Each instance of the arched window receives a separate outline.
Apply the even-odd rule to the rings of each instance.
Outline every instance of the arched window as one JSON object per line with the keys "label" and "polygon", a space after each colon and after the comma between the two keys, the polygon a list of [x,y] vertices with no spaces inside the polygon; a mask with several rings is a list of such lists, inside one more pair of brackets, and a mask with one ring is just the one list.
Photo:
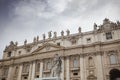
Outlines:
{"label": "arched window", "polygon": [[47,62],[47,70],[51,69],[51,65],[50,62]]}
{"label": "arched window", "polygon": [[40,68],[40,63],[36,63],[36,70],[35,68],[36,72],[39,72]]}
{"label": "arched window", "polygon": [[110,80],[120,80],[120,70],[116,69],[111,69],[113,70],[110,70],[109,74],[110,74],[109,78],[110,76]]}
{"label": "arched window", "polygon": [[3,70],[3,75],[6,76],[8,75],[8,72],[9,68],[7,67],[6,66]]}
{"label": "arched window", "polygon": [[109,59],[110,57],[110,64],[116,64],[117,63],[116,59],[116,55],[112,54],[113,55],[110,55]]}
{"label": "arched window", "polygon": [[19,68],[18,70],[18,66],[16,66],[15,69],[15,75],[17,75]]}
{"label": "arched window", "polygon": [[73,61],[73,67],[78,67],[78,60],[75,58]]}
{"label": "arched window", "polygon": [[106,34],[106,38],[107,40],[112,39],[112,34],[113,33],[109,32],[107,33]]}
{"label": "arched window", "polygon": [[18,66],[15,66],[14,74],[13,77],[14,79],[12,80],[16,80],[18,76],[19,69]]}
{"label": "arched window", "polygon": [[89,57],[88,59],[88,63],[89,67],[93,67],[94,66],[94,62],[92,57]]}
{"label": "arched window", "polygon": [[28,64],[26,64],[24,69],[26,70],[24,71],[25,73],[30,71],[29,70],[30,65]]}

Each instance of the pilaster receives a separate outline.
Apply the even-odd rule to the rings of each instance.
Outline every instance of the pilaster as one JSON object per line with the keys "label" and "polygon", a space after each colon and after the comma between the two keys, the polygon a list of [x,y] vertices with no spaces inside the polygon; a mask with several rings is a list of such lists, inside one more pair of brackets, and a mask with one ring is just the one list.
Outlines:
{"label": "pilaster", "polygon": [[104,80],[103,74],[103,70],[102,59],[102,55],[99,53],[100,54],[96,55],[97,61],[96,60],[97,64],[97,80]]}
{"label": "pilaster", "polygon": [[18,79],[16,80],[21,80],[21,76],[22,72],[23,64],[20,64],[19,69],[18,75]]}
{"label": "pilaster", "polygon": [[84,77],[84,64],[83,55],[80,55],[80,80],[85,80]]}
{"label": "pilaster", "polygon": [[40,65],[40,70],[39,73],[40,71],[39,75],[41,79],[43,75],[43,60],[41,60]]}
{"label": "pilaster", "polygon": [[32,72],[32,63],[30,62],[29,72],[28,79],[29,80],[31,80]]}
{"label": "pilaster", "polygon": [[66,59],[66,80],[70,80],[70,75],[69,62],[69,55]]}
{"label": "pilaster", "polygon": [[12,72],[13,68],[13,65],[10,65],[9,67],[8,76],[7,80],[12,80],[12,76],[13,78],[12,74],[13,76],[13,70]]}
{"label": "pilaster", "polygon": [[64,57],[62,57],[62,69],[61,76],[61,80],[64,80]]}
{"label": "pilaster", "polygon": [[31,80],[34,80],[35,76],[35,61],[33,61],[32,66],[32,74],[31,72],[32,76],[31,74]]}
{"label": "pilaster", "polygon": [[84,76],[84,80],[87,80],[87,66],[86,61],[86,57],[83,53],[83,58],[84,56],[83,61],[83,68],[84,66],[83,72]]}

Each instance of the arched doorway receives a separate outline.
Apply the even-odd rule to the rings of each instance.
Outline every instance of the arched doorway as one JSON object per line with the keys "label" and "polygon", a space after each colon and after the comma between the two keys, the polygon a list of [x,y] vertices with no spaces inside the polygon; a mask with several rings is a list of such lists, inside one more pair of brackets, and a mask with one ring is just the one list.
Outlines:
{"label": "arched doorway", "polygon": [[7,80],[4,78],[2,78],[2,80]]}
{"label": "arched doorway", "polygon": [[116,69],[112,69],[112,71],[111,69],[109,73],[110,75],[110,80],[120,80],[120,70]]}

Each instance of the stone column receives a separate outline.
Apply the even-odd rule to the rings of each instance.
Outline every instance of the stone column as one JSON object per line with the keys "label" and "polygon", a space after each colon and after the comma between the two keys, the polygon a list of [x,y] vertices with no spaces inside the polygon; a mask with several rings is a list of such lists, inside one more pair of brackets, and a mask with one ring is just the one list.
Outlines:
{"label": "stone column", "polygon": [[61,76],[61,80],[64,80],[64,57],[62,57],[62,69]]}
{"label": "stone column", "polygon": [[32,63],[30,62],[29,72],[28,79],[29,80],[31,80],[32,68]]}
{"label": "stone column", "polygon": [[34,80],[35,76],[35,61],[33,61],[32,68],[31,80]]}
{"label": "stone column", "polygon": [[39,73],[40,71],[39,76],[41,79],[43,75],[43,61],[41,61],[40,64],[40,70]]}
{"label": "stone column", "polygon": [[67,57],[66,60],[66,80],[70,80],[70,75],[69,62],[69,57]]}
{"label": "stone column", "polygon": [[18,79],[16,80],[21,80],[21,76],[22,72],[23,64],[20,64],[19,69],[18,75]]}
{"label": "stone column", "polygon": [[87,76],[88,78],[87,73],[87,66],[86,62],[87,64],[86,59],[86,57],[83,53],[84,58],[83,56],[83,65],[84,69],[82,70],[84,70],[83,74],[84,76],[84,80],[87,80]]}
{"label": "stone column", "polygon": [[85,80],[84,77],[84,64],[83,55],[80,55],[80,77],[81,79],[79,80]]}
{"label": "stone column", "polygon": [[102,57],[100,53],[96,56],[97,62],[96,60],[97,64],[97,80],[104,80],[103,73],[103,68],[102,61]]}
{"label": "stone column", "polygon": [[13,74],[13,70],[12,72],[13,69],[13,66],[9,66],[8,75],[8,76],[7,80],[12,80],[13,75],[12,77]]}

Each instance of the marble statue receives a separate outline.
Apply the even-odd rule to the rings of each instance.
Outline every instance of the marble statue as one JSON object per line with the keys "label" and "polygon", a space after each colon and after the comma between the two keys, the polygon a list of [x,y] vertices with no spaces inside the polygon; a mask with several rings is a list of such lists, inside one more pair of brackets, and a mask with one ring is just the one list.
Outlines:
{"label": "marble statue", "polygon": [[62,29],[61,34],[61,36],[64,36],[64,31]]}
{"label": "marble statue", "polygon": [[117,20],[117,25],[120,26],[120,22],[118,21]]}
{"label": "marble statue", "polygon": [[36,37],[34,37],[33,41],[36,42]]}
{"label": "marble statue", "polygon": [[94,30],[97,30],[97,25],[98,24],[94,23]]}
{"label": "marble statue", "polygon": [[52,33],[51,32],[53,31],[49,31],[48,33],[48,37],[51,38],[52,37]]}
{"label": "marble statue", "polygon": [[39,40],[39,36],[37,36],[37,43]]}
{"label": "marble statue", "polygon": [[44,33],[43,35],[43,39],[44,41],[46,37]]}
{"label": "marble statue", "polygon": [[81,33],[81,27],[79,27],[78,30],[79,33]]}
{"label": "marble statue", "polygon": [[27,40],[25,38],[24,45],[28,44],[27,43]]}
{"label": "marble statue", "polygon": [[68,28],[67,30],[66,33],[67,31],[67,36],[71,35],[70,34],[70,32]]}
{"label": "marble statue", "polygon": [[10,45],[14,45],[14,42],[12,41],[11,40]]}
{"label": "marble statue", "polygon": [[57,32],[54,32],[54,38],[58,37],[57,36]]}
{"label": "marble statue", "polygon": [[18,44],[17,40],[15,43],[16,47]]}
{"label": "marble statue", "polygon": [[60,56],[57,54],[55,54],[53,61],[52,70],[51,68],[52,74],[51,72],[52,77],[60,77],[61,70],[61,66],[62,62]]}
{"label": "marble statue", "polygon": [[103,25],[108,24],[110,23],[109,19],[105,18],[103,21]]}

